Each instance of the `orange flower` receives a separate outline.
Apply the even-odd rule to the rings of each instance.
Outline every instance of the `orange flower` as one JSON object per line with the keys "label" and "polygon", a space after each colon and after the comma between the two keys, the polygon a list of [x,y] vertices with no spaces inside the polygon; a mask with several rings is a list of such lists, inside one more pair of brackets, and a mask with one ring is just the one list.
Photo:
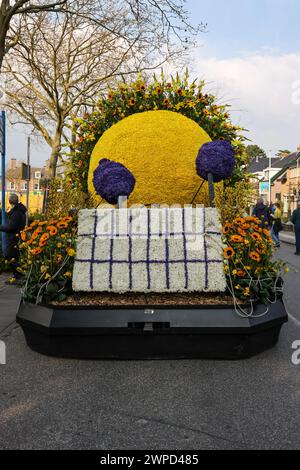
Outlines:
{"label": "orange flower", "polygon": [[129,102],[130,107],[131,106],[134,106],[135,104],[135,99],[133,98],[131,98]]}
{"label": "orange flower", "polygon": [[239,226],[238,231],[238,233],[243,237],[245,237],[247,235],[245,231],[241,228]]}
{"label": "orange flower", "polygon": [[73,221],[73,218],[69,216],[64,217],[61,221],[64,222],[69,223]]}
{"label": "orange flower", "polygon": [[231,242],[236,243],[241,243],[243,242],[243,238],[241,236],[237,235],[233,235],[230,240]]}
{"label": "orange flower", "polygon": [[224,235],[228,234],[229,230],[233,228],[232,224],[228,223],[226,223],[223,228],[223,234],[226,234]]}
{"label": "orange flower", "polygon": [[235,219],[234,222],[235,224],[240,225],[242,225],[240,226],[244,225],[244,219],[240,217],[239,217]]}
{"label": "orange flower", "polygon": [[50,236],[54,236],[57,235],[58,231],[56,227],[52,225],[51,225],[47,227],[48,232],[49,230]]}
{"label": "orange flower", "polygon": [[25,231],[23,231],[20,233],[21,239],[24,243],[27,239],[27,237]]}
{"label": "orange flower", "polygon": [[36,256],[42,253],[42,249],[40,248],[36,248],[32,250],[31,249],[31,253],[35,256]]}
{"label": "orange flower", "polygon": [[251,259],[257,262],[260,262],[261,260],[261,255],[260,257],[259,253],[255,252],[251,252],[249,256],[250,256]]}
{"label": "orange flower", "polygon": [[163,102],[164,106],[169,106],[170,102],[169,99],[165,98]]}
{"label": "orange flower", "polygon": [[248,230],[250,227],[250,225],[246,223],[247,224],[243,224],[242,227],[244,230]]}
{"label": "orange flower", "polygon": [[262,239],[259,233],[255,232],[252,234],[251,233],[251,238],[255,241],[262,241]]}
{"label": "orange flower", "polygon": [[269,230],[265,229],[263,229],[263,232],[265,236],[270,237],[270,234]]}
{"label": "orange flower", "polygon": [[68,228],[68,223],[66,222],[58,222],[57,224],[57,228],[60,229],[64,229]]}
{"label": "orange flower", "polygon": [[50,237],[48,233],[46,233],[42,235],[40,239],[40,242],[47,242],[45,241],[49,240]]}
{"label": "orange flower", "polygon": [[243,270],[238,270],[237,272],[237,276],[242,278],[246,276],[246,272]]}
{"label": "orange flower", "polygon": [[42,230],[40,226],[39,229],[35,230],[33,234],[32,235],[32,240],[36,240],[41,232]]}
{"label": "orange flower", "polygon": [[229,259],[233,258],[233,257],[235,254],[235,252],[232,247],[228,247],[223,250],[224,256],[224,258],[229,260]]}
{"label": "orange flower", "polygon": [[43,248],[44,247],[47,245],[47,241],[45,240],[41,240],[39,243],[39,247]]}

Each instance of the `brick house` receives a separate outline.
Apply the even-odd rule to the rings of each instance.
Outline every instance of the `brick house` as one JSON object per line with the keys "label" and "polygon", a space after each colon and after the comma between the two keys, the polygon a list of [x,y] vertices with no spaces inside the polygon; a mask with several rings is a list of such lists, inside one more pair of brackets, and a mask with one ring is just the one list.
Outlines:
{"label": "brick house", "polygon": [[[8,198],[10,193],[16,193],[19,197],[20,201],[25,205],[27,200],[27,185],[29,182],[29,208],[30,212],[38,212],[42,211],[44,194],[42,182],[49,176],[49,161],[46,161],[43,167],[38,167],[32,166],[31,169],[30,181],[28,182],[22,178],[22,162],[17,162],[16,158],[11,158],[6,169],[6,204],[8,207]],[[0,190],[2,190],[1,178],[0,180]]]}
{"label": "brick house", "polygon": [[[6,191],[10,192],[21,193],[26,193],[28,181],[21,179],[21,169],[22,163],[17,161],[15,158],[11,158],[6,169]],[[49,171],[49,161],[47,161],[43,167],[31,167],[31,177],[29,183],[29,191],[31,192],[42,191],[42,187],[41,183],[43,179],[47,178]],[[0,189],[2,189],[1,184],[0,180]]]}
{"label": "brick house", "polygon": [[[270,170],[270,159],[266,157],[258,157],[251,162],[250,163],[248,169],[252,176],[251,181],[253,188],[255,192],[255,198],[261,197],[267,202],[269,202],[269,192],[268,188],[269,178],[269,171],[271,178],[274,176],[285,166],[285,157],[281,158],[272,158],[271,163],[272,165]],[[262,183],[267,183],[266,189]]]}
{"label": "brick house", "polygon": [[296,208],[298,200],[300,200],[300,145],[296,151],[285,158],[285,164],[282,169],[273,176],[271,180],[271,187],[272,199],[275,200],[281,201],[283,205],[283,211],[286,216],[290,216],[294,209]]}

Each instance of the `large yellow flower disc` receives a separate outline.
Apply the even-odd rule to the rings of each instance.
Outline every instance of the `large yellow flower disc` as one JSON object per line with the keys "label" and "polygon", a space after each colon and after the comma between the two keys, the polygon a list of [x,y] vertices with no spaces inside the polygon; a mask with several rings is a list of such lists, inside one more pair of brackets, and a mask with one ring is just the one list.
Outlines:
{"label": "large yellow flower disc", "polygon": [[96,145],[91,157],[89,173],[89,191],[100,204],[101,198],[96,195],[93,183],[93,173],[98,166],[100,160],[105,158],[125,165],[136,178],[136,186],[129,200],[130,205],[135,204],[178,204],[182,205],[191,203],[198,190],[201,181],[196,172],[196,159],[199,151],[203,144],[211,140],[207,133],[194,121],[178,113],[167,111],[151,111],[132,115],[124,119],[105,132]]}

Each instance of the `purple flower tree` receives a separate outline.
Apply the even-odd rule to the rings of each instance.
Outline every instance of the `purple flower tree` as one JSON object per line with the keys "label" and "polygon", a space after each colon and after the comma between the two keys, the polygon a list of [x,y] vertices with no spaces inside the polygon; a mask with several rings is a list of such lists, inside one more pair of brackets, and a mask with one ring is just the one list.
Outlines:
{"label": "purple flower tree", "polygon": [[93,182],[96,193],[104,199],[110,204],[117,204],[120,196],[124,196],[129,197],[134,189],[136,181],[132,173],[123,165],[117,162],[111,161],[108,159],[101,159],[99,165],[94,172]]}
{"label": "purple flower tree", "polygon": [[202,146],[196,160],[196,164],[197,174],[203,179],[209,182],[210,198],[211,207],[214,207],[214,182],[219,182],[230,177],[232,174],[235,167],[235,162],[234,149],[229,141],[221,140],[207,143]]}

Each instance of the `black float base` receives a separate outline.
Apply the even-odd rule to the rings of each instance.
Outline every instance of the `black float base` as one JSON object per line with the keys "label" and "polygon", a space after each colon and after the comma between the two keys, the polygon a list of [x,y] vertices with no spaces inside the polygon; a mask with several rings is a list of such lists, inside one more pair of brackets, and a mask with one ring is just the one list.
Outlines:
{"label": "black float base", "polygon": [[[277,345],[281,327],[288,319],[283,302],[279,301],[270,306],[267,315],[254,318],[241,318],[232,307],[217,306],[173,307],[122,307],[112,308],[47,307],[21,303],[16,321],[22,326],[29,347],[35,351],[47,355],[66,358],[89,359],[185,359],[195,358],[218,359],[242,359],[251,357]],[[258,304],[255,309],[255,315],[263,313],[267,307]]]}

